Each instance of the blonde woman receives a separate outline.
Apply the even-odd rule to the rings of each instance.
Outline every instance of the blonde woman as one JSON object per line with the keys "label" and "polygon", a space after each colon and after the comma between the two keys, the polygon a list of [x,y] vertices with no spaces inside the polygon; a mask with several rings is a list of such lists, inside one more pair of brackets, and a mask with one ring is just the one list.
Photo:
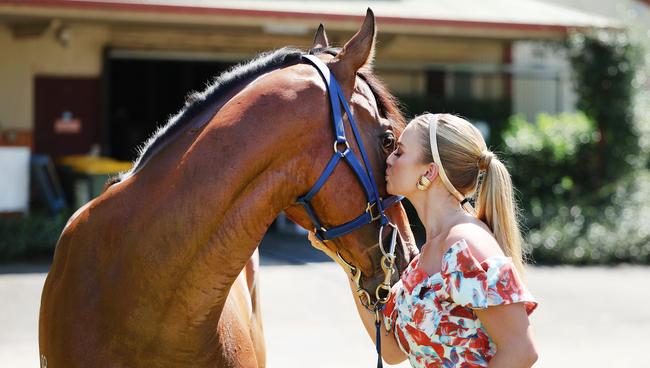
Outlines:
{"label": "blonde woman", "polygon": [[[383,312],[383,325],[389,337],[381,339],[384,360],[390,364],[396,364],[408,358],[413,367],[530,367],[538,359],[529,324],[528,316],[538,304],[523,283],[524,257],[510,175],[501,161],[488,149],[479,131],[464,119],[448,114],[424,114],[412,120],[402,134],[393,153],[387,158],[386,187],[390,194],[405,196],[413,205],[426,230],[426,241],[421,247],[421,252],[403,272],[398,283],[393,286],[389,300]],[[358,311],[370,337],[374,340],[374,316],[363,307],[355,296]],[[316,248],[327,249],[311,233],[309,237]],[[354,295],[355,285],[350,283]]]}

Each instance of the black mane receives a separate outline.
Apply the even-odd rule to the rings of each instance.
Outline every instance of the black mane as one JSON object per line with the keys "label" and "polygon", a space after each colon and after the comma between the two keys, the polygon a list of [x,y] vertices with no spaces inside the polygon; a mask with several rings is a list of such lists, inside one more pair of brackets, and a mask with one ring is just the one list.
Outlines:
{"label": "black mane", "polygon": [[[241,82],[280,67],[290,62],[297,62],[305,52],[295,48],[286,47],[261,54],[249,61],[237,65],[217,77],[201,92],[194,92],[187,96],[184,107],[165,124],[157,129],[138,150],[139,154],[130,170],[108,181],[107,187],[133,174],[143,167],[150,158],[167,143],[184,127],[205,109],[209,107],[218,96],[225,94],[238,86]],[[368,69],[362,69],[357,73],[369,86],[375,96],[380,114],[391,121],[395,134],[399,135],[406,124],[396,99],[379,79]],[[341,50],[336,48],[310,49],[309,54],[316,54],[327,53],[335,56]]]}
{"label": "black mane", "polygon": [[139,153],[131,170],[121,175],[122,178],[136,172],[163,146],[178,132],[206,108],[212,104],[215,99],[236,87],[243,81],[281,66],[291,61],[297,61],[305,52],[294,48],[287,47],[260,54],[252,60],[237,65],[213,79],[202,92],[194,92],[187,96],[183,108],[150,136],[145,143],[138,148]]}

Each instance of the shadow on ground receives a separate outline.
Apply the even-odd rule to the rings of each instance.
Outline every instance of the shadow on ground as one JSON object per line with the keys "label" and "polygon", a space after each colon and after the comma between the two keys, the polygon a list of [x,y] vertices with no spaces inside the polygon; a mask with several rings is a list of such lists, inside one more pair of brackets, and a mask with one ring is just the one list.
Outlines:
{"label": "shadow on ground", "polygon": [[259,247],[261,265],[303,265],[308,263],[333,262],[330,258],[320,251],[312,247],[306,235],[292,235],[279,233],[272,230],[266,234]]}

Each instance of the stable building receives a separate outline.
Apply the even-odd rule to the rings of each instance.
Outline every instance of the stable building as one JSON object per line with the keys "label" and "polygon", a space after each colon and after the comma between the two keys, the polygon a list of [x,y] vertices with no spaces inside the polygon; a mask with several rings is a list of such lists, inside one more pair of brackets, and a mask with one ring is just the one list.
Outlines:
{"label": "stable building", "polygon": [[90,0],[0,0],[0,146],[26,146],[31,152],[57,157],[91,152],[121,160],[133,160],[137,148],[154,130],[182,107],[186,95],[192,90],[201,90],[211,78],[261,52],[285,46],[310,47],[316,28],[323,23],[332,44],[339,47],[358,29],[369,4],[377,17],[378,31],[375,70],[412,114],[427,110],[459,113],[480,124],[485,131],[515,113],[531,116],[539,112],[558,112],[574,109],[567,63],[547,63],[536,54],[536,44],[563,39],[573,29],[618,27],[617,23],[605,17],[542,2],[525,0],[390,0],[378,2],[342,1]]}

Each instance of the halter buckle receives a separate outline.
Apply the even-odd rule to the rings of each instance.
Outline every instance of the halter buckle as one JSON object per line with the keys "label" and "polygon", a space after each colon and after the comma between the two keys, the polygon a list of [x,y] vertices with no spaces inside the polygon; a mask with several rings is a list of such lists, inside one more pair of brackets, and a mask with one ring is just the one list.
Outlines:
{"label": "halter buckle", "polygon": [[373,208],[377,209],[377,202],[373,202],[373,203],[368,202],[367,205],[367,207],[365,211],[366,213],[370,214],[371,218],[372,223],[373,222],[381,218],[383,216],[382,215],[381,211],[378,211],[376,215],[374,214],[373,213]]}

